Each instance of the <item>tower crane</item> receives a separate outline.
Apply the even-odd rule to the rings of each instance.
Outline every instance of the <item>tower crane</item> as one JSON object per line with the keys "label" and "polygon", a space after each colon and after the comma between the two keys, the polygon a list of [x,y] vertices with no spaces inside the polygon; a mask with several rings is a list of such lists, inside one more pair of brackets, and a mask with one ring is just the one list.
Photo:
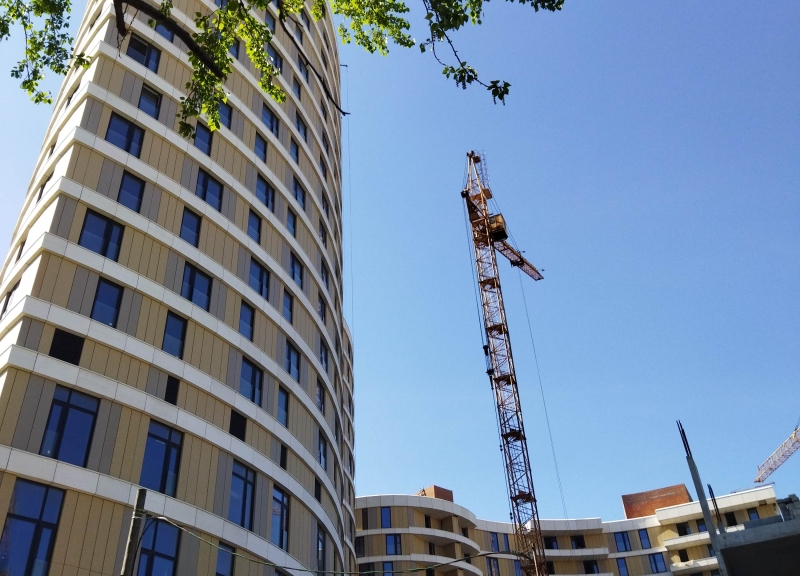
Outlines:
{"label": "tower crane", "polygon": [[487,201],[492,198],[485,170],[485,159],[479,154],[470,151],[467,155],[467,182],[462,194],[466,204],[473,242],[478,285],[481,299],[486,340],[484,347],[487,369],[495,399],[512,516],[522,571],[527,576],[548,576],[542,535],[530,464],[508,328],[501,289],[496,251],[506,257],[512,265],[519,268],[534,280],[542,280],[541,273],[507,242],[508,236],[503,215],[491,213]]}
{"label": "tower crane", "polygon": [[786,461],[793,454],[800,449],[800,420],[798,420],[793,432],[785,442],[763,463],[758,467],[757,476],[753,482],[762,483]]}

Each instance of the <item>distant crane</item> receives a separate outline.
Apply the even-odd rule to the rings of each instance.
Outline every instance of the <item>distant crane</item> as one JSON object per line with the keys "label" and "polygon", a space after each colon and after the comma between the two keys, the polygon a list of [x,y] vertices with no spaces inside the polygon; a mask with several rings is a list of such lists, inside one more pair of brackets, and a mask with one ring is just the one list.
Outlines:
{"label": "distant crane", "polygon": [[753,482],[762,483],[786,461],[793,454],[800,449],[800,420],[798,420],[794,430],[787,440],[762,464],[758,467],[757,476]]}
{"label": "distant crane", "polygon": [[525,576],[548,576],[544,547],[532,477],[508,329],[501,290],[497,261],[495,250],[508,258],[512,266],[518,267],[536,281],[543,278],[537,269],[507,242],[508,234],[502,214],[491,214],[488,203],[492,196],[486,176],[484,157],[474,152],[469,152],[467,166],[468,173],[466,186],[462,192],[466,205],[473,240],[478,286],[480,291],[486,340],[484,347],[487,369],[496,403],[508,489],[517,544],[521,549],[520,565]]}

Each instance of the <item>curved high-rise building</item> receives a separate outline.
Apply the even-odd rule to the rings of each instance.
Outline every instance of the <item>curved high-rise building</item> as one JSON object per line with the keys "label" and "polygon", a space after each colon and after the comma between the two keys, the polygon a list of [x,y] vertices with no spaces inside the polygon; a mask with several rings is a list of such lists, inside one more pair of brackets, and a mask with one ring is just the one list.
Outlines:
{"label": "curved high-rise building", "polygon": [[[353,350],[342,312],[342,219],[340,115],[327,94],[339,95],[339,62],[330,14],[316,23],[307,12],[277,28],[269,52],[281,72],[278,80],[288,97],[279,105],[264,94],[243,45],[230,49],[236,59],[226,85],[230,99],[221,109],[222,128],[212,133],[201,120],[193,141],[178,135],[176,113],[191,71],[185,45],[164,28],[152,28],[129,8],[131,34],[119,41],[110,0],[90,0],[77,34],[77,48],[93,59],[89,68],[70,71],[61,89],[0,279],[0,573],[9,576],[87,576],[120,574],[137,488],[146,487],[148,519],[140,536],[134,570],[138,576],[320,574],[354,569]],[[181,0],[174,3],[173,18],[191,27],[194,14],[216,10],[214,2]],[[258,16],[275,26],[277,12],[272,5]]]}

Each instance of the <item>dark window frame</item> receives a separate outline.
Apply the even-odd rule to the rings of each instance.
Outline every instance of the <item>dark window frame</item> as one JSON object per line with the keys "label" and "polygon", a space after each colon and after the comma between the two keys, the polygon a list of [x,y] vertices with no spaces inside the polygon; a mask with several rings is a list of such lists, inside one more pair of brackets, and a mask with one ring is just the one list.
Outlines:
{"label": "dark window frame", "polygon": [[[93,439],[100,404],[100,400],[94,397],[57,384],[50,408],[43,438],[39,451],[39,455],[85,468],[87,463]],[[70,450],[76,448],[77,439],[74,432],[69,432],[68,427],[76,425],[76,420],[70,416],[73,411],[77,412],[91,419],[83,448],[83,456],[78,460],[64,459],[69,454],[62,454],[65,436],[69,436],[67,444]],[[93,403],[95,408],[90,408]]]}
{"label": "dark window frame", "polygon": [[[172,497],[176,495],[182,450],[183,433],[171,427],[151,419],[149,424],[147,438],[140,476],[139,484],[144,487],[166,495]],[[145,471],[148,461],[148,453],[157,458],[159,454],[155,450],[164,450],[161,454],[161,462],[155,462],[161,470],[157,485],[145,482]]]}

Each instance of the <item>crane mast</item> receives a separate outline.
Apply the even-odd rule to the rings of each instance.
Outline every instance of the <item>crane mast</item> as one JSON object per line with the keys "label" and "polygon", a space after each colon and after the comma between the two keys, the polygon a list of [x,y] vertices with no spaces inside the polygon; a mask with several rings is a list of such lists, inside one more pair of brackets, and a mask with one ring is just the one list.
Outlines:
{"label": "crane mast", "polygon": [[508,237],[502,215],[490,213],[488,201],[492,196],[484,169],[485,163],[479,153],[469,152],[467,166],[468,172],[467,183],[462,195],[466,203],[473,241],[478,286],[480,292],[486,338],[484,348],[489,376],[496,404],[508,490],[517,545],[521,554],[520,563],[525,576],[548,576],[540,524],[527,446],[517,383],[497,264],[496,250],[508,258],[512,265],[520,268],[535,280],[543,279],[539,271],[506,241]]}

